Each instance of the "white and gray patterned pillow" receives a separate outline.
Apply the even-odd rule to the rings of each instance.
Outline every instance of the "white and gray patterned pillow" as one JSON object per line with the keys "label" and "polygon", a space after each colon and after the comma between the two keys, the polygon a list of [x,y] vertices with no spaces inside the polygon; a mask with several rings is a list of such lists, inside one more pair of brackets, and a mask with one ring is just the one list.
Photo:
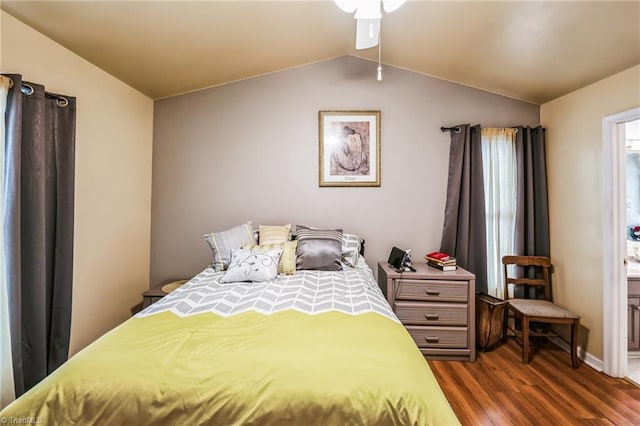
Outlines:
{"label": "white and gray patterned pillow", "polygon": [[240,248],[231,250],[231,260],[227,270],[220,279],[221,283],[240,282],[244,282],[248,281],[255,282],[273,281],[278,276],[278,265],[280,257],[282,253],[282,249],[261,250],[249,250]]}
{"label": "white and gray patterned pillow", "polygon": [[240,248],[246,244],[256,244],[255,232],[251,221],[225,231],[217,232],[203,235],[213,253],[213,258],[212,267],[217,271],[224,271],[230,262],[231,254],[231,250],[235,248]]}
{"label": "white and gray patterned pillow", "polygon": [[330,230],[323,230],[297,225],[296,228],[296,236],[298,243],[296,257],[296,269],[301,270],[313,270],[336,271],[342,270],[342,248],[341,244],[342,238],[342,229]]}
{"label": "white and gray patterned pillow", "polygon": [[282,248],[282,252],[278,267],[278,274],[293,275],[296,273],[296,258],[297,240],[293,241],[289,241],[277,244],[267,244],[255,245],[249,244],[242,247],[247,250],[261,250],[261,251],[278,248]]}
{"label": "white and gray patterned pillow", "polygon": [[361,244],[360,239],[357,235],[351,234],[347,234],[343,233],[341,245],[342,245],[342,260],[346,265],[354,268],[358,265],[358,261],[360,256],[360,252]]}

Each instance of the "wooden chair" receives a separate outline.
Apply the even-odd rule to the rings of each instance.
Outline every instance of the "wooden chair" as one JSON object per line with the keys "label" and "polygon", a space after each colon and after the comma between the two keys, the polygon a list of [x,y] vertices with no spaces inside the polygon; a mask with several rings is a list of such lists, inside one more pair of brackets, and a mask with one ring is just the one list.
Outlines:
{"label": "wooden chair", "polygon": [[[578,363],[577,354],[578,335],[580,324],[580,316],[552,302],[550,284],[550,258],[541,256],[504,256],[502,260],[505,280],[504,285],[504,297],[508,302],[507,317],[504,322],[504,331],[503,336],[507,337],[507,329],[511,331],[523,348],[522,363],[527,364],[529,360],[529,353],[530,345],[529,338],[533,336],[558,337],[550,328],[550,324],[568,324],[571,328],[571,363],[573,368],[577,368]],[[523,288],[525,298],[513,298],[518,287]],[[509,265],[516,265],[514,276],[510,275]],[[509,323],[510,315],[514,317],[513,326]],[[510,285],[514,287],[513,295],[509,294]],[[516,327],[518,319],[521,327]]]}

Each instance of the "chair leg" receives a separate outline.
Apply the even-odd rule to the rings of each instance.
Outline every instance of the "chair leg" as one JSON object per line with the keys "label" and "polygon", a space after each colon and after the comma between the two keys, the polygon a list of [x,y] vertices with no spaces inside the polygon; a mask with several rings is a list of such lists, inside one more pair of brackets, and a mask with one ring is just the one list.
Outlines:
{"label": "chair leg", "polygon": [[503,312],[503,321],[502,340],[503,342],[507,340],[508,334],[508,328],[509,310],[507,307]]}
{"label": "chair leg", "polygon": [[522,336],[523,352],[522,363],[528,364],[529,356],[529,319],[526,315],[522,315]]}
{"label": "chair leg", "polygon": [[571,358],[572,368],[577,368],[578,366],[577,345],[578,347],[578,336],[580,325],[580,319],[575,319],[571,326]]}

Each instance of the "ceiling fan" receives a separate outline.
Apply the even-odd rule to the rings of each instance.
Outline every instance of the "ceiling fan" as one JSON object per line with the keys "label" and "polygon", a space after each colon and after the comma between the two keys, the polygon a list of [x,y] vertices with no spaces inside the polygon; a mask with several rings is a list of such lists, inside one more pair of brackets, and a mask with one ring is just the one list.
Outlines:
{"label": "ceiling fan", "polygon": [[394,11],[400,7],[406,0],[334,0],[337,6],[342,10],[348,13],[355,13],[353,17],[357,20],[356,33],[356,49],[361,50],[377,46],[379,42],[381,11],[381,3],[385,12],[389,13]]}

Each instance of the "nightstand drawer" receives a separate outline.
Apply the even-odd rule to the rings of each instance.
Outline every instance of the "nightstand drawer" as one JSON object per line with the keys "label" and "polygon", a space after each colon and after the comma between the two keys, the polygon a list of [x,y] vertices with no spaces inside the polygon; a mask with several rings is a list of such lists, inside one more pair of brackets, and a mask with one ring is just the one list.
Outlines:
{"label": "nightstand drawer", "polygon": [[423,280],[399,279],[396,299],[435,301],[464,302],[468,302],[468,282],[464,281],[443,281],[431,280],[427,281]]}
{"label": "nightstand drawer", "polygon": [[407,330],[416,343],[418,347],[445,348],[465,348],[468,346],[467,335],[467,327],[441,327],[419,326],[406,326]]}
{"label": "nightstand drawer", "polygon": [[454,325],[467,326],[468,314],[468,305],[465,303],[449,303],[411,302],[399,301],[395,303],[395,311],[397,316],[403,324],[430,325]]}

